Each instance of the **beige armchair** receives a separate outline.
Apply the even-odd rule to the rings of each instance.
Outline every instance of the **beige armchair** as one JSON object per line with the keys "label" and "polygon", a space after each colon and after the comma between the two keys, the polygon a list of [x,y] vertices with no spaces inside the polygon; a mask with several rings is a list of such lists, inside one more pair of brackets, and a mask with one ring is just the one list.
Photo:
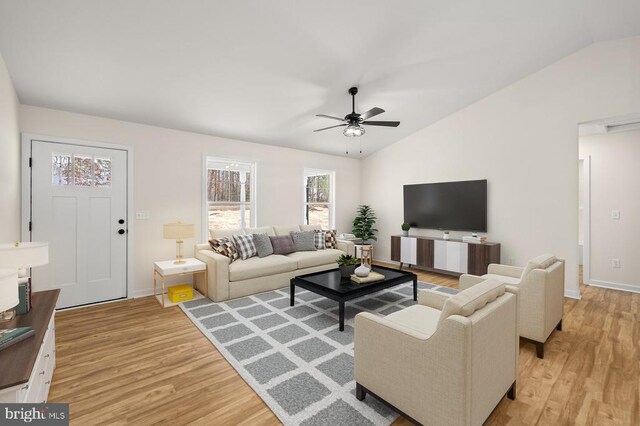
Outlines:
{"label": "beige armchair", "polygon": [[495,281],[489,280],[453,296],[429,290],[419,290],[418,304],[383,317],[361,312],[355,318],[354,372],[356,383],[356,397],[362,401],[368,393],[390,405],[414,423],[441,425],[481,425],[507,392],[510,399],[515,398],[519,343],[517,332],[517,290]]}
{"label": "beige armchair", "polygon": [[494,264],[489,265],[487,274],[481,277],[470,275],[461,275],[460,280],[460,289],[464,290],[488,279],[493,279],[516,287],[520,290],[519,315],[518,327],[520,336],[536,345],[536,351],[538,358],[544,358],[544,345],[554,328],[561,330],[562,326],[564,295],[564,261],[550,254],[544,254],[529,261],[525,268]]}

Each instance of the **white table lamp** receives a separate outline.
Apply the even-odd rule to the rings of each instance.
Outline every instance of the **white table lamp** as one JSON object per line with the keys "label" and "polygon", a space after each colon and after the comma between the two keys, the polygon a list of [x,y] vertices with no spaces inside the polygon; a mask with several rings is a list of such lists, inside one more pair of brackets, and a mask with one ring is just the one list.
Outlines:
{"label": "white table lamp", "polygon": [[[26,242],[21,243],[5,244],[0,244],[0,277],[0,319],[5,320],[12,319],[14,315],[13,308],[18,305],[19,301],[18,290],[18,277],[27,273],[22,271],[22,269],[43,265],[48,263],[48,243]],[[7,313],[4,311],[11,311]]]}
{"label": "white table lamp", "polygon": [[163,234],[165,239],[172,239],[176,240],[176,257],[175,264],[181,264],[186,262],[183,259],[183,239],[195,237],[195,230],[193,224],[185,224],[180,222],[174,223],[164,224]]}

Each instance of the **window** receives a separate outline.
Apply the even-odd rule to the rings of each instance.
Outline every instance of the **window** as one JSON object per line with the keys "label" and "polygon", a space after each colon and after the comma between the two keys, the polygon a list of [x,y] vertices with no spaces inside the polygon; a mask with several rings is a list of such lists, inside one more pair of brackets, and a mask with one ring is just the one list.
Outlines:
{"label": "window", "polygon": [[102,157],[95,157],[79,154],[70,154],[52,153],[52,184],[56,186],[97,187],[109,187],[111,184],[111,159]]}
{"label": "window", "polygon": [[229,160],[207,157],[206,196],[207,201],[206,212],[209,229],[215,229],[244,228],[252,226],[255,222],[255,195],[254,191],[255,175],[255,165],[251,163],[246,163]]}
{"label": "window", "polygon": [[334,220],[334,198],[335,173],[332,171],[305,169],[304,174],[304,185],[305,189],[304,202],[304,224],[319,225],[325,229],[329,229],[333,228]]}

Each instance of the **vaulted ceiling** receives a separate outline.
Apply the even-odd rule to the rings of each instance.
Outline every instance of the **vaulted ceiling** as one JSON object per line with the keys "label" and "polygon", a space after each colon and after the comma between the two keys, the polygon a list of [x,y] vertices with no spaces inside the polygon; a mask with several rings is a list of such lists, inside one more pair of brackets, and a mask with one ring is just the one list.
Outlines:
{"label": "vaulted ceiling", "polygon": [[[640,0],[490,0],[478,1],[446,0],[328,0],[245,0],[223,1],[185,0],[0,0],[0,49],[22,103],[255,142],[343,155],[348,140],[353,154],[361,141],[366,156],[596,41],[640,35]],[[400,128],[368,128],[365,137],[346,139],[339,128],[315,134],[312,130],[337,123],[314,116],[319,113],[342,116],[350,112],[349,86],[360,87],[356,108],[361,112],[377,105],[388,111],[376,119],[402,121]]]}

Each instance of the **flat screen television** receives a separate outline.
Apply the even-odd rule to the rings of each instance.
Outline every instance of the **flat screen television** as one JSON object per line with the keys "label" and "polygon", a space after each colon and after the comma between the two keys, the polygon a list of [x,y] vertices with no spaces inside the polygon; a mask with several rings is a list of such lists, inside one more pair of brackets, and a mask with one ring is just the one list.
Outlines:
{"label": "flat screen television", "polygon": [[418,228],[480,232],[487,232],[487,180],[476,180],[472,181],[466,181],[404,185],[404,222],[409,224],[413,227]]}

